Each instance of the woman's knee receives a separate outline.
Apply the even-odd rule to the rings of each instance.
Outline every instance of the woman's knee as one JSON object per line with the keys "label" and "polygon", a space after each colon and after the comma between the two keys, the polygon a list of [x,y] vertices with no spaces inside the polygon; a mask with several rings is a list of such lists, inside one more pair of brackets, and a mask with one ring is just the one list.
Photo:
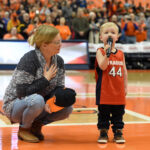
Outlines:
{"label": "woman's knee", "polygon": [[65,119],[69,117],[69,115],[72,113],[73,109],[71,105],[70,107],[68,107],[64,108],[62,114],[61,115],[61,119]]}
{"label": "woman's knee", "polygon": [[28,107],[31,107],[35,109],[39,109],[37,110],[42,109],[42,111],[45,105],[44,98],[44,97],[38,94],[33,94],[35,95],[31,95],[28,100]]}

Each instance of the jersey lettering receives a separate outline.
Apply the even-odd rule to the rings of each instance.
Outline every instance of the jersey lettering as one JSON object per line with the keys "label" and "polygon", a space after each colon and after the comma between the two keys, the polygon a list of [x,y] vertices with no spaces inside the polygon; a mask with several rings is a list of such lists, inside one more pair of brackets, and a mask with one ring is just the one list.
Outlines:
{"label": "jersey lettering", "polygon": [[113,76],[114,77],[117,75],[121,77],[122,77],[122,71],[120,66],[119,69],[116,71],[115,67],[113,66],[111,70],[109,71],[109,75]]}

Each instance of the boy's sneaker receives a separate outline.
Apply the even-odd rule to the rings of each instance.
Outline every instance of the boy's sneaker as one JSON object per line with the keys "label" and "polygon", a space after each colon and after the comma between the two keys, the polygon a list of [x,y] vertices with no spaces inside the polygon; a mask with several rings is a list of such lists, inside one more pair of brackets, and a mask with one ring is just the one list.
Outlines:
{"label": "boy's sneaker", "polygon": [[122,129],[118,129],[115,131],[114,138],[114,142],[116,142],[118,144],[124,144],[125,142],[125,140],[123,136],[122,135]]}
{"label": "boy's sneaker", "polygon": [[108,133],[107,135],[108,131],[107,129],[101,129],[100,131],[100,135],[97,141],[98,143],[105,144],[108,142]]}

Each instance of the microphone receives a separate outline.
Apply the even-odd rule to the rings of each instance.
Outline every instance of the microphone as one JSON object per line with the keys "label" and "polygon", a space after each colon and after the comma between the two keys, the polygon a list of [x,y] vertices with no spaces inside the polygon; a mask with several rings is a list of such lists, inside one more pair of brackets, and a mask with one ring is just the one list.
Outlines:
{"label": "microphone", "polygon": [[107,42],[108,46],[109,45],[111,46],[108,48],[106,53],[107,57],[109,57],[111,53],[112,46],[113,40],[111,37],[108,37]]}

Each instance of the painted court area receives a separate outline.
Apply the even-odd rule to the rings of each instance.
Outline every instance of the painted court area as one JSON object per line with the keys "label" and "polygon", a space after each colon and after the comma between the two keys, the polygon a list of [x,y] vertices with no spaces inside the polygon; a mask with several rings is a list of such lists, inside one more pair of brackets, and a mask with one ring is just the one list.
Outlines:
{"label": "painted court area", "polygon": [[[4,120],[1,116],[0,121],[0,150],[32,150],[36,149],[41,150],[47,150],[51,149],[56,150],[94,150],[98,150],[102,149],[107,150],[149,150],[150,144],[150,129],[149,131],[150,123],[150,108],[149,110],[150,102],[150,71],[128,71],[128,94],[126,100],[126,112],[124,117],[125,125],[124,132],[124,136],[126,140],[126,144],[116,144],[112,142],[113,136],[111,129],[111,127],[109,131],[109,142],[106,144],[98,144],[97,141],[99,134],[96,126],[97,122],[97,108],[95,104],[95,85],[94,72],[93,70],[83,71],[66,71],[66,87],[70,87],[75,89],[77,93],[77,100],[74,106],[73,112],[68,119],[61,121],[56,122],[43,127],[42,131],[45,136],[45,140],[39,143],[28,143],[18,140],[17,134],[18,128],[18,124],[9,125],[8,122],[4,122]],[[0,81],[1,85],[0,92],[0,107],[2,104],[2,100],[4,91],[10,80],[12,72],[10,71],[0,71]]]}

